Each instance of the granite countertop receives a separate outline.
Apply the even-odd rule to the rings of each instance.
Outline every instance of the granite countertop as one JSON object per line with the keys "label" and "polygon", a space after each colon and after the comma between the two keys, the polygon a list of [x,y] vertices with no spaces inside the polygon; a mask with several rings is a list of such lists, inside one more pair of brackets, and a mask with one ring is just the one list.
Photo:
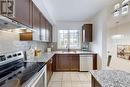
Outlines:
{"label": "granite countertop", "polygon": [[91,70],[90,72],[92,75],[98,82],[102,87],[130,87],[130,73],[124,72],[125,71],[115,70],[98,70],[100,71],[96,70]]}
{"label": "granite countertop", "polygon": [[46,62],[56,54],[81,54],[82,55],[83,54],[92,55],[97,53],[91,52],[77,51],[69,51],[71,52],[63,51],[52,51],[54,52],[49,52],[41,53],[43,54],[39,57],[35,57],[31,58],[33,57],[27,59],[25,62]]}
{"label": "granite countertop", "polygon": [[49,53],[41,53],[43,54],[39,57],[35,57],[31,58],[33,57],[27,59],[25,62],[47,62],[47,61],[51,59],[49,58],[51,58],[56,54],[52,52]]}

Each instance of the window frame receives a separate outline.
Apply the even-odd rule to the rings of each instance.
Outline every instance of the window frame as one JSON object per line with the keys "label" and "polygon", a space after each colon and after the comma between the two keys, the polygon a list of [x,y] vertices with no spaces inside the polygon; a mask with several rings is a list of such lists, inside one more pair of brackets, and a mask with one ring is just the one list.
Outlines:
{"label": "window frame", "polygon": [[[81,29],[59,29],[58,32],[58,36],[57,40],[58,38],[57,43],[57,49],[60,50],[67,50],[68,49],[73,50],[77,50],[81,49],[81,45],[82,41],[81,38],[82,40],[82,34]],[[79,47],[75,48],[77,49],[71,48],[70,47],[70,30],[79,30]],[[59,30],[67,30],[68,32],[68,41],[67,48],[60,48],[59,45]]]}

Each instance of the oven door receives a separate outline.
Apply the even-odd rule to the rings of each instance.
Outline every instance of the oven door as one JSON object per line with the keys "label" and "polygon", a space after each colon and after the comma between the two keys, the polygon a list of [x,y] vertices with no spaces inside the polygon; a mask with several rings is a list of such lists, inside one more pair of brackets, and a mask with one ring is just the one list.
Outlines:
{"label": "oven door", "polygon": [[37,80],[33,87],[45,87],[45,73],[42,73],[44,74],[40,76]]}
{"label": "oven door", "polygon": [[46,77],[46,66],[44,66],[44,68],[40,70],[38,78],[37,78],[33,84],[34,85],[30,87],[47,87],[46,82],[47,84]]}
{"label": "oven door", "polygon": [[33,79],[32,77],[32,81],[29,82],[28,85],[24,86],[25,87],[47,87],[46,73],[46,64]]}

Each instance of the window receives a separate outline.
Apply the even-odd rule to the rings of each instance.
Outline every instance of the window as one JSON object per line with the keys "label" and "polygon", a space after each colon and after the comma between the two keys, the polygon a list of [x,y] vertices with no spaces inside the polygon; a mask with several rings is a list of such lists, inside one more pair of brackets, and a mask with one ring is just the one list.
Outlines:
{"label": "window", "polygon": [[69,49],[67,48],[72,49],[80,49],[81,41],[80,37],[81,39],[80,30],[58,30],[58,49]]}

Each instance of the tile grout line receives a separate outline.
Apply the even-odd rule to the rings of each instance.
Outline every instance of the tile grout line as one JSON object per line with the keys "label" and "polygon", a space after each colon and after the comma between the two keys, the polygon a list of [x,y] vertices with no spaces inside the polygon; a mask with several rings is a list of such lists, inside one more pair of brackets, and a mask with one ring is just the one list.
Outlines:
{"label": "tile grout line", "polygon": [[[64,73],[62,71],[61,75],[61,79],[58,81],[53,81],[52,79],[50,83],[49,81],[49,85],[51,85],[53,87],[51,84],[53,83],[51,82],[59,82],[61,87],[65,87],[64,86],[66,87],[66,83],[70,82],[69,83],[69,86],[72,87],[73,87],[73,84],[71,83],[75,82],[79,82],[79,83],[82,87],[84,83],[81,82],[87,82],[85,81],[81,81],[80,76],[80,74],[78,73],[73,73],[75,74],[71,73],[70,72],[71,76],[70,74],[71,78],[69,82],[69,79],[68,81],[64,80],[66,81],[63,80],[63,75]],[[79,79],[77,81],[73,81],[72,77],[73,79],[73,75],[77,75],[75,76]],[[85,76],[86,76],[86,75],[85,74]],[[54,77],[55,79],[55,76]],[[88,82],[87,83],[88,85]],[[67,83],[67,85],[68,85],[68,84]]]}

